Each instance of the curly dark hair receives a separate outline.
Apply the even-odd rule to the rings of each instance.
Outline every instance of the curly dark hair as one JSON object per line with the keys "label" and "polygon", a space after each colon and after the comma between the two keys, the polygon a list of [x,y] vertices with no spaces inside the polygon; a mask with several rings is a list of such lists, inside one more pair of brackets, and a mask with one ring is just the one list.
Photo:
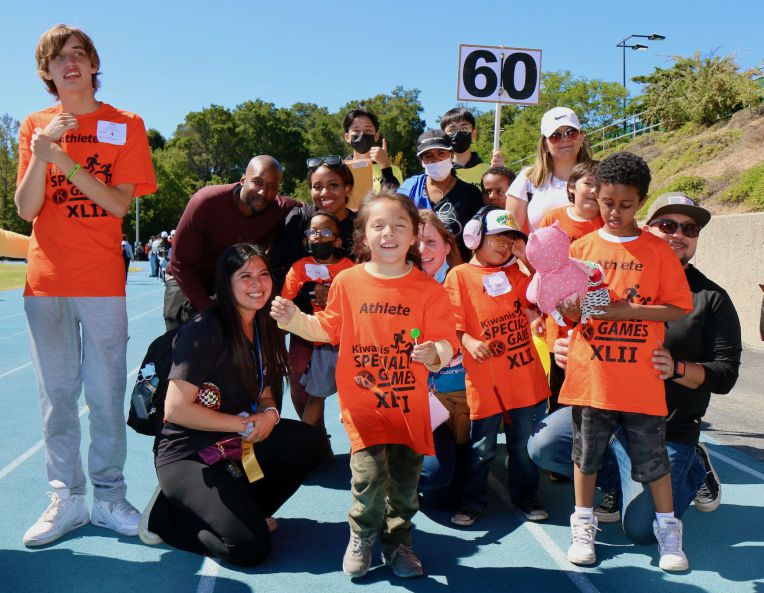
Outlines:
{"label": "curly dark hair", "polygon": [[646,199],[651,181],[651,174],[648,165],[640,156],[627,152],[618,152],[603,160],[599,165],[595,174],[597,189],[602,183],[627,185],[635,187],[640,195],[640,203]]}

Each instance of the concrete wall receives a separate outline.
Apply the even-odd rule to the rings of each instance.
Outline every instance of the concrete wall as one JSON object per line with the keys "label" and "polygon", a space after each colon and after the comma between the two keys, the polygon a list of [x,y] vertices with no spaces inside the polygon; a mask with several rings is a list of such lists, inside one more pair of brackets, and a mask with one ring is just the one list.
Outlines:
{"label": "concrete wall", "polygon": [[759,321],[763,294],[758,284],[764,284],[764,213],[751,214],[715,215],[701,233],[693,264],[707,276],[726,290],[732,299],[740,317],[744,348],[764,352],[764,344],[759,337]]}

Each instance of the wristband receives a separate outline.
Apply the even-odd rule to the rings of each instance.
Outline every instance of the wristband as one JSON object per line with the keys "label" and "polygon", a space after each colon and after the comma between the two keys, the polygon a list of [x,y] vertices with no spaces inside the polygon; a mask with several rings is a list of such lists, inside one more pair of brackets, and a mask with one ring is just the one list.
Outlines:
{"label": "wristband", "polygon": [[[675,360],[674,363],[673,373],[669,380],[679,379],[684,377],[686,372],[686,364],[679,360]],[[680,363],[681,365],[681,372],[680,369]]]}
{"label": "wristband", "polygon": [[70,171],[66,176],[66,180],[70,182],[72,178],[81,168],[80,163],[76,163]]}
{"label": "wristband", "polygon": [[263,414],[264,413],[268,411],[273,411],[276,415],[277,420],[275,424],[278,424],[280,421],[280,415],[277,408],[275,407],[268,407],[263,410]]}

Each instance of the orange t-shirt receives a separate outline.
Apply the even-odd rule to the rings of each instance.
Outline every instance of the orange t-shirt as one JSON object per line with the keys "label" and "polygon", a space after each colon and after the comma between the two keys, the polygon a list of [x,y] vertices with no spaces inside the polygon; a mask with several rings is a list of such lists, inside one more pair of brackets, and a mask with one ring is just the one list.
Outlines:
{"label": "orange t-shirt", "polygon": [[[559,221],[561,229],[569,236],[571,243],[591,232],[603,227],[604,223],[600,215],[590,220],[582,221],[576,220],[570,217],[569,212],[570,206],[563,206],[551,210],[547,212],[540,223],[538,228],[550,226],[555,222]],[[554,342],[564,330],[566,332],[576,324],[570,320],[565,319],[567,326],[563,329],[550,315],[545,315],[546,336],[545,338],[551,353],[553,349]]]}
{"label": "orange t-shirt", "polygon": [[416,327],[420,330],[419,342],[448,340],[457,351],[452,308],[443,287],[423,272],[415,268],[401,278],[378,278],[368,273],[361,264],[340,273],[330,287],[326,309],[316,315],[332,344],[339,344],[336,378],[342,420],[347,431],[353,452],[379,444],[399,444],[407,446],[420,454],[433,455],[434,449],[430,417],[428,391],[428,369],[422,364],[409,361],[414,344],[409,332]]}
{"label": "orange t-shirt", "polygon": [[[125,296],[124,264],[121,250],[122,219],[115,217],[83,195],[73,183],[66,180],[67,171],[61,171],[50,163],[47,168],[44,204],[34,220],[28,257],[25,296],[86,297]],[[60,145],[81,167],[110,186],[131,183],[136,185],[132,196],[151,194],[157,189],[148,141],[142,119],[138,116],[103,103],[93,113],[77,116],[79,127],[62,138]],[[44,128],[54,116],[62,112],[62,106],[58,105],[29,115],[19,127],[19,164],[17,184],[21,183],[31,160],[30,141],[36,127]]]}
{"label": "orange t-shirt", "polygon": [[[651,362],[652,353],[664,339],[665,327],[663,322],[637,320],[623,321],[599,321],[592,319],[587,325],[580,324],[574,329],[569,346],[567,372],[559,397],[560,403],[661,416],[667,415],[664,381],[660,380]],[[607,240],[598,231],[580,239],[571,246],[571,257],[596,262],[602,266],[611,295],[616,295],[624,301],[649,305],[674,305],[688,312],[693,308],[692,297],[682,265],[667,243],[648,233],[642,231],[637,239],[624,243]]]}
{"label": "orange t-shirt", "polygon": [[[533,344],[525,308],[530,306],[526,296],[526,291],[531,278],[520,271],[517,264],[502,268],[463,264],[452,269],[446,277],[444,286],[453,304],[457,330],[488,343],[494,355],[487,363],[479,363],[465,351],[463,364],[466,370],[466,392],[471,419],[480,419],[499,414],[502,410],[494,390],[496,385],[506,410],[532,406],[549,396],[550,392],[546,377]],[[503,288],[490,288],[498,296],[491,296],[487,288],[493,279],[501,280]],[[503,285],[502,274],[507,280],[507,285]]]}
{"label": "orange t-shirt", "polygon": [[[304,284],[308,282],[314,282],[329,286],[340,272],[353,266],[353,261],[346,257],[342,257],[335,264],[318,264],[311,255],[297,260],[290,268],[286,276],[281,296],[292,301],[297,295]],[[324,309],[312,301],[312,308],[315,313]]]}

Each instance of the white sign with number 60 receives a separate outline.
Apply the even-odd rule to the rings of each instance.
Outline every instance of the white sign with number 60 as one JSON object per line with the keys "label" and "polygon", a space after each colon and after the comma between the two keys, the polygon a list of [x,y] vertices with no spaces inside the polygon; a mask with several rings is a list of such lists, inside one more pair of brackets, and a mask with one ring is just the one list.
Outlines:
{"label": "white sign with number 60", "polygon": [[522,104],[535,105],[539,103],[539,94],[541,79],[541,49],[506,48],[493,46],[459,45],[459,71],[457,100],[462,101],[478,101],[508,104]]}

